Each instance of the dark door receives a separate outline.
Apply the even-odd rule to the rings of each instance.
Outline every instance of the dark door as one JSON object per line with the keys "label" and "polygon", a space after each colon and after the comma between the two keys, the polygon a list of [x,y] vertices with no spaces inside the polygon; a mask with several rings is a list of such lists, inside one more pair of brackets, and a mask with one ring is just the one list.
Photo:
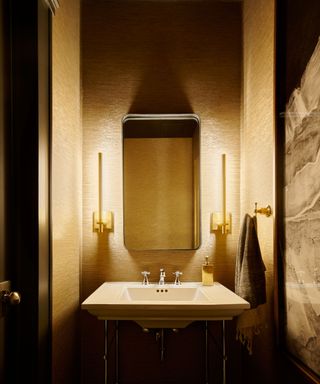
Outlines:
{"label": "dark door", "polygon": [[50,19],[48,9],[43,0],[1,0],[0,5],[0,282],[10,280],[12,289],[21,293],[21,304],[6,306],[6,316],[0,318],[0,383],[6,384],[27,382],[38,383],[50,383],[50,312],[49,245],[50,241],[49,214],[49,111],[49,27]]}
{"label": "dark door", "polygon": [[[5,123],[5,94],[7,93],[5,90],[5,55],[5,34],[7,29],[5,25],[4,8],[4,3],[2,0],[0,7],[0,282],[5,280],[6,276],[5,271],[5,151],[5,133],[4,129]],[[1,313],[0,318],[0,383],[4,383],[4,368],[5,344],[4,340],[5,334],[5,320]],[[0,309],[2,313],[2,305]]]}

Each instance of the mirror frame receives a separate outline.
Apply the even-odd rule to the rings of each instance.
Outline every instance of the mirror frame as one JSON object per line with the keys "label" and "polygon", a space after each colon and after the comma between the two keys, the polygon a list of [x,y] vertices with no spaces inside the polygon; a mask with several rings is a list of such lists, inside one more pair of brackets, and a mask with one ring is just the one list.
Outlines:
{"label": "mirror frame", "polygon": [[[122,122],[122,153],[123,187],[123,239],[125,247],[131,251],[144,251],[167,250],[195,250],[201,247],[201,238],[200,185],[200,119],[198,115],[191,113],[184,114],[128,114],[123,117]],[[193,147],[192,153],[193,163],[193,231],[192,248],[137,248],[137,249],[128,247],[126,243],[126,237],[125,214],[126,210],[125,203],[125,177],[124,166],[125,162],[124,158],[125,154],[124,149],[124,140],[129,137],[137,138],[152,137],[192,137]],[[154,124],[157,120],[162,121],[177,121],[181,122],[181,127],[178,123],[175,132],[164,129],[160,129],[156,133],[156,129],[148,131],[147,134],[145,129],[138,130],[139,132],[128,136],[128,132],[125,132],[126,127],[124,126],[130,121],[149,121]],[[189,132],[183,132],[183,122],[192,120],[197,124],[192,129],[188,129]]]}

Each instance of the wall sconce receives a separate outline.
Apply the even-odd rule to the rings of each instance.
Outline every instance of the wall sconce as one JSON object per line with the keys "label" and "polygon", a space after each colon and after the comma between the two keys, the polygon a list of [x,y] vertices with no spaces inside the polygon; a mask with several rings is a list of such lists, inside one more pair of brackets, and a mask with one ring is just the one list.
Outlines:
{"label": "wall sconce", "polygon": [[98,153],[98,211],[93,212],[93,231],[95,232],[102,233],[105,229],[112,230],[113,228],[113,214],[111,211],[107,211],[103,210],[103,182],[102,173],[103,175],[102,168],[102,153]]}
{"label": "wall sconce", "polygon": [[222,212],[213,212],[211,215],[211,220],[210,227],[212,232],[220,233],[224,235],[231,233],[232,225],[231,217],[231,213],[227,213],[226,208],[226,154],[222,154]]}

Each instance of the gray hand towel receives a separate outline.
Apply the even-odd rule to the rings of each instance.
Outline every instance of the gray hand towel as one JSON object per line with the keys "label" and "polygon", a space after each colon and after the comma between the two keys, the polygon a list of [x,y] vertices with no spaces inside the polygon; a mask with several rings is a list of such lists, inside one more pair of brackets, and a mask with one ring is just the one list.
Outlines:
{"label": "gray hand towel", "polygon": [[250,303],[252,309],[257,307],[257,306],[266,302],[266,288],[265,271],[266,269],[262,259],[256,228],[256,217],[251,217],[250,215],[246,214],[244,218],[240,233],[238,247],[238,251],[236,259],[235,280],[235,293]]}
{"label": "gray hand towel", "polygon": [[235,292],[251,304],[251,309],[245,311],[237,317],[236,334],[236,338],[245,346],[250,354],[252,354],[254,336],[259,334],[266,325],[266,295],[265,266],[263,262],[259,245],[256,228],[256,217],[252,217],[247,214],[244,218],[240,233],[236,260],[235,283]]}

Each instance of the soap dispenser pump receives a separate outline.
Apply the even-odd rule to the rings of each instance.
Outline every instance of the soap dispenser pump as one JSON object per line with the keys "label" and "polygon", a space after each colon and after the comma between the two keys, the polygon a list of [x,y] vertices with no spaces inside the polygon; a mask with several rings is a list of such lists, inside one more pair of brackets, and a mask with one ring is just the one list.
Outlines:
{"label": "soap dispenser pump", "polygon": [[209,263],[209,258],[207,255],[205,258],[205,264],[202,265],[202,284],[205,286],[209,286],[213,285],[213,280],[214,282],[213,275],[213,264]]}

